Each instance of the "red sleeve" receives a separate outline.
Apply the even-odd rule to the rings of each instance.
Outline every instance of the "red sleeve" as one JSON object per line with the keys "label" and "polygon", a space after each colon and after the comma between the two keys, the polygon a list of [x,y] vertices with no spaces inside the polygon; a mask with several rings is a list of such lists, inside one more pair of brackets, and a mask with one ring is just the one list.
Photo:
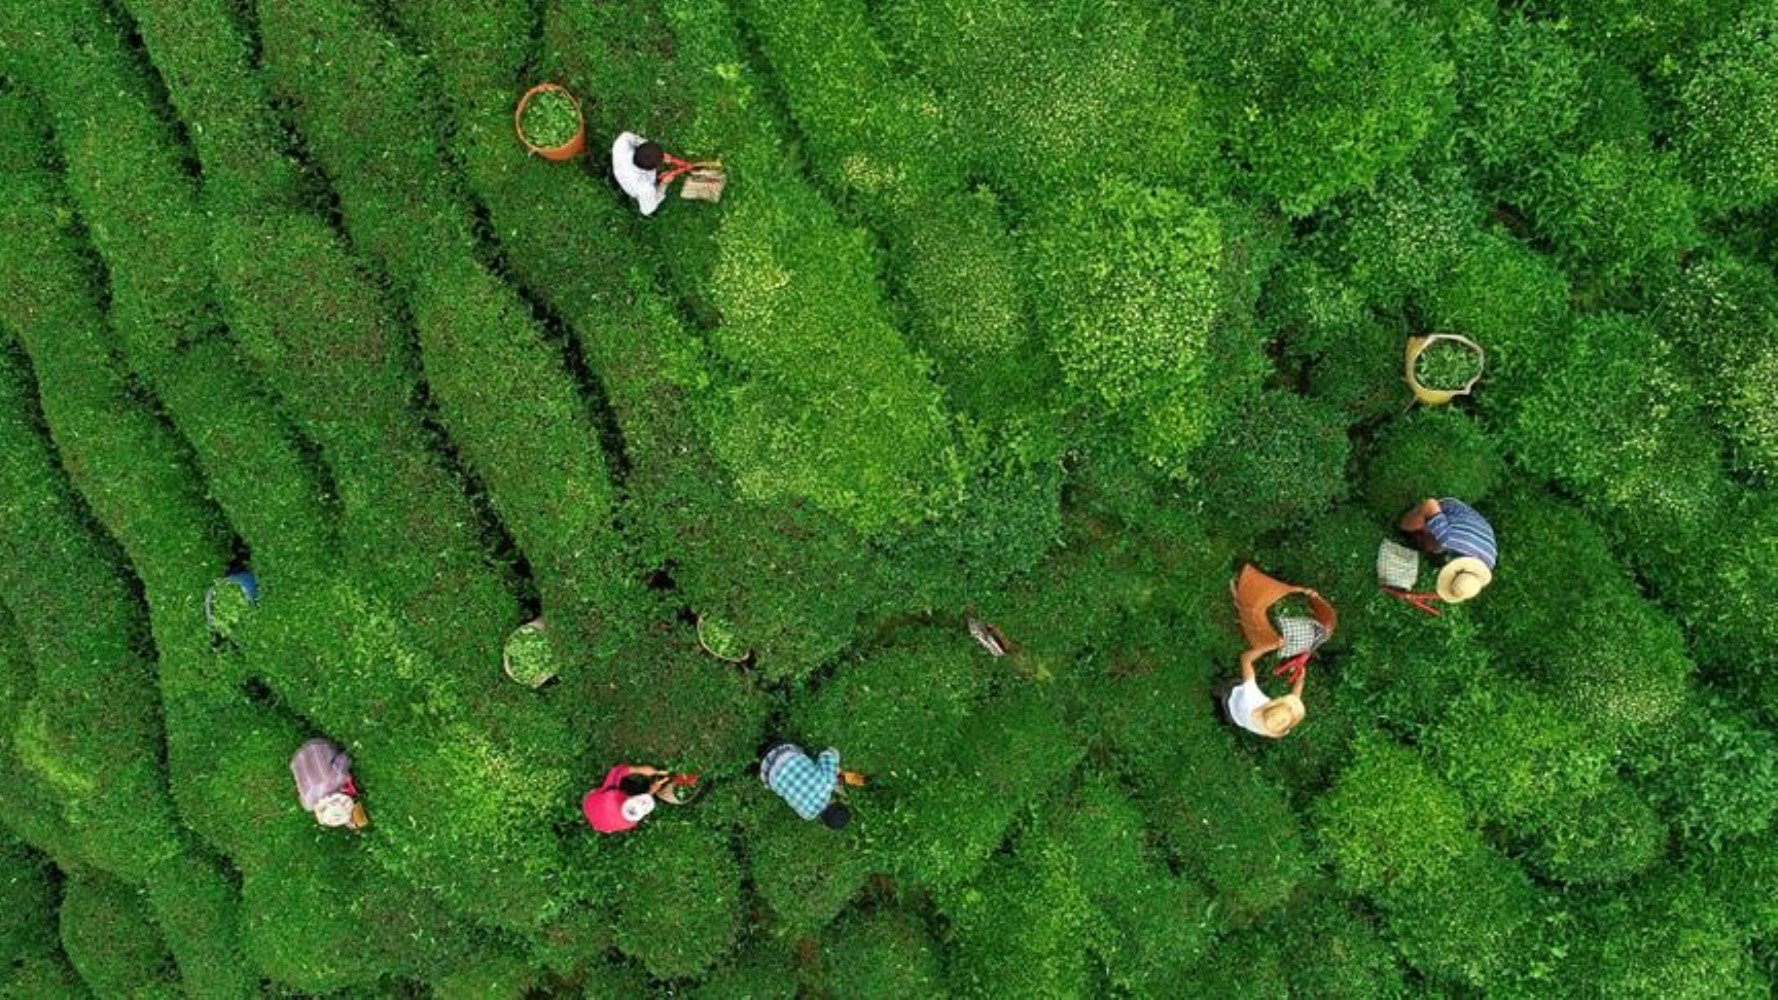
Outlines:
{"label": "red sleeve", "polygon": [[611,769],[598,790],[602,791],[614,788],[627,776],[631,773],[632,769],[628,764],[620,764]]}

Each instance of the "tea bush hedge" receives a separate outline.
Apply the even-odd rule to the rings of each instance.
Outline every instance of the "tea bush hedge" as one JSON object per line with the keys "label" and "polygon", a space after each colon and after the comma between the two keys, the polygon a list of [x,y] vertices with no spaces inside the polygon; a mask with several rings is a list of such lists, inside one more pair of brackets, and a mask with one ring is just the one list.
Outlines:
{"label": "tea bush hedge", "polygon": [[[398,0],[70,0],[0,8],[0,986],[4,996],[1490,996],[1767,996],[1775,973],[1778,662],[1774,407],[1770,9],[1738,0],[1500,4],[958,0],[502,0],[470,5]],[[1328,596],[1340,628],[1309,664],[1303,723],[1278,742],[1225,726],[1214,703],[1243,646],[1227,584],[1245,562]],[[1476,504],[1499,534],[1497,578],[1476,600],[1429,615],[1378,590],[1374,557],[1407,505],[1452,494]],[[800,821],[758,781],[756,747],[778,737],[835,748],[867,777],[842,833]],[[607,144],[626,129],[727,169],[719,204],[671,198],[647,219],[609,184]],[[588,830],[579,797],[618,760],[698,773],[703,795],[614,837]],[[315,734],[347,747],[373,824],[361,835],[323,829],[295,805],[288,756]],[[1488,352],[1477,391],[1441,408],[1412,405],[1402,372],[1409,335],[1464,334]],[[547,79],[580,98],[589,152],[572,164],[529,156],[513,135],[514,102]],[[506,633],[540,614],[562,670],[536,691],[500,672]],[[255,571],[261,596],[224,641],[205,626],[205,591],[232,569]],[[971,641],[971,621],[994,626],[1005,656]]]}

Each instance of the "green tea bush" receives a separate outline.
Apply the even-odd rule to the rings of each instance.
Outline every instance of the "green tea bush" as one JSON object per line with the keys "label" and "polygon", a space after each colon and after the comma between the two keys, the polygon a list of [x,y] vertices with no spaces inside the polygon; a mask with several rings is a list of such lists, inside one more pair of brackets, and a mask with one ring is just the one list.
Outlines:
{"label": "green tea bush", "polygon": [[175,997],[181,995],[174,963],[151,912],[136,890],[99,872],[82,872],[66,881],[60,916],[62,943],[72,964],[97,996]]}
{"label": "green tea bush", "polygon": [[[821,825],[802,822],[774,796],[754,809],[741,833],[754,893],[771,909],[780,933],[797,936],[816,933],[831,923],[862,889],[872,864],[859,843],[868,837],[873,820],[864,814],[871,806],[868,792],[856,802],[853,825],[844,832],[833,836]],[[757,783],[756,771],[749,768],[738,780]],[[863,766],[842,750],[843,767]]]}
{"label": "green tea bush", "polygon": [[1092,914],[1071,868],[1071,857],[1059,847],[1040,841],[1021,845],[1014,854],[996,857],[976,881],[942,909],[951,924],[953,951],[949,972],[951,988],[962,996],[1041,997],[1086,995],[1089,981],[1084,935]]}
{"label": "green tea bush", "polygon": [[1555,244],[1564,263],[1583,274],[1596,274],[1607,282],[1621,282],[1673,268],[1681,254],[1700,242],[1692,189],[1684,182],[1676,156],[1670,152],[1652,149],[1644,142],[1597,142],[1559,157],[1547,174],[1527,179],[1521,196],[1540,230]]}
{"label": "green tea bush", "polygon": [[1561,357],[1567,338],[1570,289],[1567,277],[1545,256],[1500,233],[1488,233],[1474,240],[1446,272],[1438,276],[1420,304],[1426,310],[1427,328],[1461,333],[1481,345],[1486,354],[1486,370],[1471,399],[1487,413],[1508,409],[1517,397],[1536,384],[1544,366]]}
{"label": "green tea bush", "polygon": [[[630,837],[611,861],[618,870],[612,875],[617,947],[641,962],[658,980],[696,976],[717,962],[732,946],[740,916],[740,871],[727,843],[715,831],[662,817],[651,824],[646,837]],[[811,835],[825,835],[826,830],[807,830]]]}
{"label": "green tea bush", "polygon": [[1715,850],[1731,840],[1759,836],[1778,815],[1778,748],[1770,731],[1761,727],[1745,707],[1734,705],[1719,697],[1708,696],[1689,700],[1682,711],[1635,749],[1632,764],[1639,785],[1670,821],[1681,838]]}
{"label": "green tea bush", "polygon": [[1557,153],[1564,138],[1578,127],[1585,109],[1583,72],[1587,58],[1569,43],[1562,23],[1517,15],[1499,19],[1478,17],[1457,38],[1456,109],[1452,123],[1468,158],[1492,178],[1510,174],[1514,169],[1549,159]]}
{"label": "green tea bush", "polygon": [[1040,434],[1048,416],[1039,409],[1053,387],[1054,373],[1033,351],[1026,289],[1018,268],[1017,245],[1002,225],[999,200],[988,190],[936,196],[898,218],[898,239],[889,247],[889,275],[900,284],[910,340],[933,356],[937,377],[946,384],[959,407],[992,426],[1022,418],[1036,425],[1031,434]]}
{"label": "green tea bush", "polygon": [[1468,822],[1461,799],[1408,749],[1374,739],[1358,744],[1352,763],[1317,808],[1319,836],[1334,860],[1341,885],[1370,899],[1379,907],[1402,955],[1424,974],[1484,989],[1510,981],[1511,970],[1531,957],[1521,949],[1540,917],[1538,899],[1522,872],[1483,842]]}
{"label": "green tea bush", "polygon": [[1210,430],[1207,441],[1194,458],[1205,510],[1213,513],[1217,531],[1237,539],[1308,518],[1346,497],[1349,443],[1341,414],[1331,406],[1291,393],[1265,389]]}
{"label": "green tea bush", "polygon": [[911,780],[886,785],[897,794],[876,824],[875,841],[895,845],[889,860],[897,874],[938,893],[954,893],[972,881],[1003,840],[1014,821],[1035,798],[1073,771],[1082,750],[1069,739],[1045,696],[1034,687],[1023,686],[981,706],[946,740],[943,759]]}
{"label": "green tea bush", "polygon": [[941,950],[918,915],[902,906],[856,913],[839,922],[822,941],[821,961],[829,996],[838,997],[882,998],[941,995],[947,992]]}
{"label": "green tea bush", "polygon": [[1386,427],[1375,440],[1373,453],[1365,469],[1365,496],[1368,508],[1382,526],[1392,526],[1405,510],[1429,497],[1453,496],[1486,509],[1486,497],[1505,476],[1504,462],[1497,446],[1478,422],[1451,408],[1424,409]]}
{"label": "green tea bush", "polygon": [[232,332],[268,383],[321,447],[343,495],[342,539],[357,565],[416,622],[433,655],[462,673],[485,679],[492,654],[488,639],[519,619],[519,611],[478,535],[478,517],[451,471],[440,461],[408,400],[416,390],[409,347],[389,308],[363,270],[319,219],[291,212],[240,217],[217,228],[215,243],[219,279]]}
{"label": "green tea bush", "polygon": [[1409,10],[1385,0],[1346,5],[1300,0],[1246,0],[1232,7],[1206,3],[1188,4],[1185,26],[1201,54],[1198,71],[1233,159],[1251,172],[1248,183],[1292,215],[1307,215],[1337,195],[1367,187],[1385,170],[1401,161],[1451,112],[1453,65],[1440,59],[1433,36]]}
{"label": "green tea bush", "polygon": [[57,871],[49,860],[9,834],[0,834],[0,942],[0,956],[5,956],[9,964],[31,957],[53,954],[56,947],[55,916],[58,905],[57,888],[52,881],[52,872]]}
{"label": "green tea bush", "polygon": [[1434,732],[1431,750],[1441,772],[1465,796],[1482,821],[1519,830],[1534,829],[1563,804],[1593,794],[1610,780],[1613,749],[1557,701],[1521,687],[1477,691],[1451,706],[1446,721]]}
{"label": "green tea bush", "polygon": [[1199,962],[1181,971],[1179,989],[1183,991],[1204,990],[1207,995],[1244,996],[1282,1000],[1290,996],[1287,958],[1265,940],[1262,932],[1252,928],[1243,928],[1227,936]]}
{"label": "green tea bush", "polygon": [[1778,856],[1769,850],[1768,839],[1760,834],[1727,843],[1696,860],[1694,864],[1708,896],[1734,923],[1745,938],[1770,937],[1778,928],[1778,897],[1773,890],[1778,887]]}
{"label": "green tea bush", "polygon": [[1684,53],[1714,32],[1716,26],[1729,22],[1745,0],[1687,0],[1654,8],[1631,0],[1542,0],[1534,9],[1568,20],[1570,32],[1582,47],[1608,52],[1639,69],[1649,69]]}
{"label": "green tea bush", "polygon": [[1474,237],[1484,210],[1463,175],[1456,167],[1415,164],[1388,171],[1367,189],[1333,204],[1326,213],[1334,223],[1317,235],[1321,259],[1342,263],[1348,279],[1373,304],[1383,309],[1396,309],[1407,299],[1437,285],[1463,257]]}
{"label": "green tea bush", "polygon": [[1399,322],[1378,317],[1357,285],[1310,256],[1291,254],[1273,271],[1260,304],[1265,322],[1273,328],[1286,358],[1301,368],[1308,395],[1341,408],[1355,421],[1397,414],[1409,398],[1403,381],[1401,360],[1405,331]]}
{"label": "green tea bush", "polygon": [[[729,621],[771,677],[804,677],[848,641],[861,601],[875,583],[861,540],[838,520],[791,500],[774,505],[738,504],[734,482],[711,453],[689,387],[710,383],[694,334],[636,261],[650,245],[637,234],[625,234],[633,213],[601,186],[565,184],[549,165],[518,158],[504,128],[511,111],[498,88],[516,85],[524,55],[513,46],[513,25],[528,16],[525,6],[505,3],[470,11],[424,4],[412,9],[413,28],[441,54],[435,64],[448,82],[459,127],[454,134],[475,191],[487,206],[510,266],[525,288],[547,297],[598,376],[621,431],[629,501],[620,514],[638,574],[673,563],[676,590],[696,611]],[[608,110],[625,93],[650,84],[639,67],[623,72],[629,53],[620,47],[585,44],[614,30],[604,19],[620,15],[629,34],[658,19],[658,13],[556,5],[547,28],[574,40],[559,55],[563,78],[580,93],[599,93],[589,121],[635,125]],[[554,237],[559,212],[584,220],[614,237],[598,243],[564,242]],[[598,663],[587,683],[634,687],[633,674]],[[704,734],[696,727],[673,738],[690,742]]]}
{"label": "green tea bush", "polygon": [[1703,203],[1717,210],[1759,206],[1778,195],[1778,148],[1772,137],[1778,133],[1778,77],[1772,69],[1778,61],[1778,14],[1755,7],[1701,49],[1695,55],[1695,68],[1680,90],[1681,156]]}
{"label": "green tea bush", "polygon": [[1562,978],[1574,996],[1600,991],[1606,995],[1691,998],[1710,996],[1750,997],[1767,995],[1771,985],[1755,964],[1735,930],[1700,881],[1684,875],[1672,874],[1647,880],[1636,892],[1602,894],[1584,911],[1585,946],[1577,950]]}
{"label": "green tea bush", "polygon": [[1526,864],[1541,876],[1572,886],[1622,884],[1651,869],[1662,858],[1668,842],[1668,827],[1647,802],[1622,781],[1612,781],[1587,797],[1560,802],[1544,819],[1535,839],[1526,849]]}
{"label": "green tea bush", "polygon": [[[712,234],[707,268],[686,261],[686,273],[700,279],[699,294],[721,319],[709,336],[726,378],[720,404],[704,408],[710,441],[746,497],[769,503],[805,498],[861,531],[875,532],[951,508],[960,477],[949,418],[922,358],[909,349],[892,319],[877,279],[877,256],[865,233],[844,224],[813,187],[794,174],[773,137],[779,128],[739,73],[700,74],[689,92],[705,113],[685,134],[686,143],[724,151],[724,163],[737,174],[752,171],[773,197],[738,194],[722,211],[720,228]],[[728,65],[740,50],[737,29],[726,10],[673,5],[666,9],[682,54]],[[823,260],[821,268],[797,266],[805,260]]]}
{"label": "green tea bush", "polygon": [[[27,613],[33,626],[22,634],[37,675],[30,699],[22,707],[10,737],[21,764],[53,791],[74,840],[70,847],[80,859],[136,883],[149,876],[156,864],[179,849],[155,748],[161,738],[151,665],[139,654],[143,626],[109,546],[102,544],[83,517],[46,441],[38,435],[23,366],[10,352],[0,352],[0,480],[6,498],[0,502],[0,596],[16,620]],[[122,811],[106,804],[129,800],[135,807]]]}
{"label": "green tea bush", "polygon": [[1729,459],[1734,468],[1767,483],[1778,469],[1778,423],[1768,402],[1773,378],[1778,376],[1778,350],[1774,349],[1771,331],[1778,328],[1778,286],[1769,270],[1738,256],[1723,253],[1700,257],[1675,274],[1658,292],[1654,314],[1667,335],[1687,345],[1682,357],[1694,374],[1695,384],[1710,405],[1714,422],[1730,439]]}
{"label": "green tea bush", "polygon": [[[197,585],[228,564],[227,526],[204,495],[202,478],[193,467],[186,446],[153,412],[132,399],[129,373],[115,362],[94,272],[83,258],[70,204],[41,160],[42,149],[6,150],[22,154],[5,162],[8,196],[0,205],[0,283],[0,321],[29,355],[45,419],[93,516],[117,537],[139,572],[154,584]],[[14,94],[0,106],[5,132],[30,135],[35,105]]]}
{"label": "green tea bush", "polygon": [[1661,522],[1695,520],[1706,515],[1714,501],[1712,487],[1718,479],[1716,455],[1699,443],[1709,441],[1691,381],[1676,359],[1674,347],[1643,320],[1627,315],[1596,315],[1577,320],[1571,327],[1563,356],[1544,373],[1539,387],[1519,400],[1506,439],[1520,467],[1548,476],[1599,507]]}
{"label": "green tea bush", "polygon": [[1044,819],[1043,833],[1074,858],[1079,889],[1094,911],[1087,933],[1088,946],[1099,958],[1107,980],[1139,994],[1160,994],[1176,984],[1177,973],[1210,950],[1214,930],[1208,894],[1190,877],[1172,875],[1146,841],[1142,811],[1103,775],[1088,776],[1076,796],[1051,805]]}
{"label": "green tea bush", "polygon": [[1505,689],[1498,691],[1478,690],[1456,703],[1431,737],[1432,754],[1446,777],[1461,790],[1482,821],[1525,844],[1530,863],[1544,875],[1571,884],[1622,882],[1653,865],[1666,844],[1667,830],[1648,803],[1615,774],[1611,735],[1564,708],[1564,702],[1535,691]]}
{"label": "green tea bush", "polygon": [[[1686,685],[1695,671],[1684,636],[1673,620],[1641,596],[1626,568],[1617,563],[1600,528],[1578,511],[1544,498],[1518,493],[1498,497],[1487,507],[1503,546],[1546,556],[1517,563],[1489,589],[1490,601],[1476,605],[1486,640],[1502,653],[1502,663],[1522,675],[1542,679],[1573,705],[1573,712],[1610,742],[1657,730],[1684,706]],[[1587,579],[1587,587],[1572,586],[1575,579]]]}
{"label": "green tea bush", "polygon": [[1483,640],[1483,634],[1466,610],[1435,619],[1373,588],[1360,606],[1341,605],[1341,632],[1350,631],[1349,652],[1330,665],[1342,690],[1350,690],[1391,730],[1422,737],[1441,722],[1453,702],[1476,690],[1494,686],[1506,665]]}
{"label": "green tea bush", "polygon": [[1179,474],[1185,457],[1204,437],[1217,412],[1205,408],[1210,346],[1231,286],[1242,282],[1241,257],[1233,248],[1242,238],[1238,222],[1182,192],[1108,180],[1056,206],[1027,246],[1027,267],[1033,281],[1035,309],[1073,393],[1130,426],[1134,448],[1160,468]]}
{"label": "green tea bush", "polygon": [[[359,247],[390,273],[419,333],[420,354],[428,386],[468,463],[486,481],[492,504],[536,569],[546,608],[561,607],[558,625],[596,632],[580,622],[601,599],[621,600],[624,584],[612,578],[611,483],[598,433],[565,368],[522,299],[475,260],[469,215],[440,169],[440,152],[428,142],[391,148],[350,126],[393,100],[413,109],[420,121],[436,121],[413,58],[400,50],[358,10],[319,1],[314,6],[278,5],[261,11],[260,25],[273,93],[294,99],[314,151],[337,183],[348,230]],[[355,51],[340,58],[340,45]]]}
{"label": "green tea bush", "polygon": [[1309,897],[1304,904],[1284,912],[1278,921],[1261,925],[1263,936],[1291,941],[1293,954],[1285,969],[1294,994],[1351,999],[1408,996],[1405,975],[1393,951],[1372,918],[1351,900],[1328,891]]}
{"label": "green tea bush", "polygon": [[[1772,545],[1770,532],[1778,525],[1778,506],[1758,491],[1737,498],[1734,504],[1689,523],[1668,523],[1668,540],[1640,551],[1639,567],[1686,629],[1685,638],[1702,672],[1766,713],[1773,705],[1772,694],[1761,681],[1778,668],[1767,643],[1775,628],[1765,611],[1766,594],[1778,576],[1778,546]],[[1648,529],[1648,538],[1659,538],[1660,524]]]}
{"label": "green tea bush", "polygon": [[808,143],[823,179],[867,204],[906,205],[962,180],[959,165],[944,153],[952,144],[941,140],[945,124],[940,106],[922,88],[896,75],[886,51],[873,35],[864,0],[806,0],[793,3],[749,3],[738,4],[783,86],[791,114]]}
{"label": "green tea bush", "polygon": [[[999,458],[987,444],[981,470],[964,482],[961,505],[952,515],[879,541],[873,554],[886,563],[882,586],[886,594],[919,595],[920,602],[930,607],[959,607],[980,601],[983,595],[999,589],[1010,576],[1033,572],[1063,538],[1062,505],[1066,473],[1061,457]],[[1017,439],[1006,443],[1011,449],[1019,446]]]}
{"label": "green tea bush", "polygon": [[53,1000],[76,1000],[92,995],[63,957],[58,955],[22,959],[9,968],[6,978],[0,981],[0,995],[24,998],[47,998]]}
{"label": "green tea bush", "polygon": [[[731,394],[720,424],[712,426],[715,446],[746,495],[766,502],[806,496],[867,532],[944,508],[951,479],[945,414],[918,358],[904,349],[877,292],[871,252],[861,232],[840,227],[810,190],[800,200],[740,200],[725,213],[712,280],[713,301],[725,320],[714,336],[728,362],[751,377]],[[819,277],[793,263],[804,260],[826,261]],[[847,331],[845,340],[832,338],[828,331]]]}
{"label": "green tea bush", "polygon": [[842,664],[814,695],[794,706],[791,730],[815,735],[843,751],[845,765],[886,779],[916,778],[943,764],[948,751],[944,743],[926,738],[931,734],[952,733],[967,722],[986,695],[993,673],[985,664],[985,654],[958,629],[917,628],[894,635],[892,641],[861,660]]}
{"label": "green tea bush", "polygon": [[[737,958],[711,971],[689,994],[702,1000],[792,1000],[799,995],[800,971],[793,955],[784,949],[754,941],[743,948]],[[601,994],[617,1000],[637,995],[633,992]]]}
{"label": "green tea bush", "polygon": [[1063,7],[1026,0],[984,5],[958,0],[893,0],[868,6],[894,60],[909,67],[936,93],[964,170],[1007,188],[1022,204],[1033,205],[1099,179],[1110,165],[1123,165],[1158,184],[1197,184],[1212,154],[1213,134],[1206,126],[1206,108],[1186,69],[1190,54],[1181,43],[1185,28],[1165,6],[1145,3],[1131,7],[1102,4]]}
{"label": "green tea bush", "polygon": [[[1200,666],[1188,678],[1178,666],[1155,672],[1131,671],[1118,678],[1101,680],[1092,688],[1083,723],[1105,747],[1105,765],[1127,781],[1131,798],[1138,804],[1178,869],[1206,882],[1221,912],[1253,915],[1283,904],[1310,868],[1300,826],[1281,789],[1264,776],[1234,742],[1245,733],[1224,733]],[[1229,650],[1227,663],[1210,668],[1231,677],[1236,669]],[[1194,776],[1188,786],[1179,777],[1188,774]]]}
{"label": "green tea bush", "polygon": [[[57,40],[57,45],[28,47],[20,70],[41,91],[66,160],[68,188],[111,279],[111,321],[126,362],[153,387],[170,419],[193,449],[219,502],[239,531],[253,539],[280,537],[287,547],[260,552],[262,564],[277,565],[288,553],[320,554],[330,534],[320,488],[290,428],[246,376],[222,332],[207,272],[207,228],[168,124],[160,119],[115,21],[107,13],[83,4],[68,8],[34,8],[10,13],[4,30]],[[79,74],[63,72],[63,60],[79,64]]]}

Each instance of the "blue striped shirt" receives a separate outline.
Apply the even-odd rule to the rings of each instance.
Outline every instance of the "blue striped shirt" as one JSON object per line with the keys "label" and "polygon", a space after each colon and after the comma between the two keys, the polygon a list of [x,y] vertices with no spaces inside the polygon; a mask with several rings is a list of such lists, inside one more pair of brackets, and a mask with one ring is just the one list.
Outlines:
{"label": "blue striped shirt", "polygon": [[1427,519],[1425,529],[1442,551],[1480,559],[1491,571],[1495,568],[1498,554],[1495,534],[1487,519],[1462,501],[1452,498],[1440,498],[1440,512]]}
{"label": "blue striped shirt", "polygon": [[811,820],[817,818],[829,805],[839,778],[839,751],[830,747],[812,761],[801,747],[786,743],[772,748],[762,762],[760,774],[763,782],[787,802],[802,819]]}

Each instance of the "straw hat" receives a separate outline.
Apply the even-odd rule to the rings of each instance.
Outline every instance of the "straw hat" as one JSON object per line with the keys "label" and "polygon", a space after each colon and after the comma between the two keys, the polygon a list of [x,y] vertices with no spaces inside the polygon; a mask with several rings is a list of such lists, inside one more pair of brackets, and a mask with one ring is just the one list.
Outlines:
{"label": "straw hat", "polygon": [[628,797],[622,805],[621,812],[624,820],[632,824],[638,823],[652,812],[657,804],[654,795],[645,793]]}
{"label": "straw hat", "polygon": [[1491,582],[1492,572],[1482,560],[1472,557],[1460,557],[1451,560],[1442,567],[1437,580],[1436,591],[1441,599],[1450,603],[1460,603],[1476,596]]}
{"label": "straw hat", "polygon": [[352,823],[356,807],[355,799],[343,793],[334,793],[323,798],[314,809],[315,818],[324,827],[341,827]]}
{"label": "straw hat", "polygon": [[1284,736],[1305,717],[1306,710],[1300,698],[1292,694],[1271,700],[1254,710],[1254,716],[1267,735],[1276,738]]}

